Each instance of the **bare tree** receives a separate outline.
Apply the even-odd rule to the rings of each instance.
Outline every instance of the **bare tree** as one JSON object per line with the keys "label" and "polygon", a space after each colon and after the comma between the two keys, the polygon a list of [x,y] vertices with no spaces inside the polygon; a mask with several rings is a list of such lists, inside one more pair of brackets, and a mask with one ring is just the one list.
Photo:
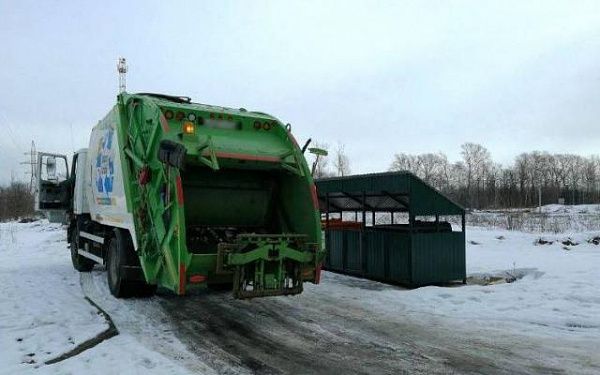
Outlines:
{"label": "bare tree", "polygon": [[583,178],[581,171],[584,164],[583,162],[583,158],[577,155],[567,154],[567,173],[569,182],[568,183],[570,189],[571,195],[571,200],[573,204],[577,204],[577,193],[581,187],[580,183]]}
{"label": "bare tree", "polygon": [[584,202],[589,198],[592,193],[593,189],[597,182],[597,164],[595,158],[591,156],[591,158],[583,160],[582,170],[582,176],[584,183],[583,195],[582,199]]}
{"label": "bare tree", "polygon": [[600,203],[600,156],[594,155],[587,157],[570,154],[552,154],[542,151],[535,151],[519,154],[511,165],[505,166],[493,162],[488,150],[483,146],[467,142],[461,148],[462,160],[451,164],[443,153],[426,153],[415,155],[404,153],[396,153],[389,169],[398,171],[407,170],[418,176],[465,206],[473,208],[496,207],[530,207],[537,206],[539,198],[545,204],[558,202],[559,198],[564,198],[566,204],[591,203]]}
{"label": "bare tree", "polygon": [[389,170],[400,171],[410,171],[428,183],[440,189],[448,187],[450,174],[450,167],[446,154],[440,153],[427,153],[416,155],[411,155],[404,153],[395,154],[394,159]]}
{"label": "bare tree", "polygon": [[437,188],[442,188],[444,180],[444,172],[448,164],[446,156],[441,153],[426,153],[424,154],[418,155],[417,160],[419,167],[420,176],[423,180]]}
{"label": "bare tree", "polygon": [[[469,198],[471,199],[470,204],[472,207],[474,204],[473,198],[477,200],[477,204],[479,207],[479,201],[480,185],[485,177],[486,172],[491,162],[491,157],[489,151],[481,145],[473,143],[466,143],[461,146],[461,153],[466,170],[467,193]],[[474,198],[473,190],[473,186],[475,184],[477,189],[476,191],[477,195]]]}
{"label": "bare tree", "polygon": [[519,190],[521,191],[523,199],[523,204],[526,206],[530,204],[530,192],[529,188],[530,180],[530,173],[532,163],[529,154],[523,153],[516,158],[515,163],[515,170],[517,178],[519,185]]}
{"label": "bare tree", "polygon": [[484,204],[487,206],[498,207],[498,190],[501,185],[499,181],[501,180],[503,168],[501,164],[492,162],[489,167],[487,173],[487,188],[486,201]]}
{"label": "bare tree", "polygon": [[350,174],[350,162],[348,157],[345,151],[345,145],[338,143],[334,159],[334,167],[338,176],[346,176]]}
{"label": "bare tree", "polygon": [[398,153],[394,155],[394,159],[390,167],[390,170],[395,171],[409,171],[418,174],[419,164],[418,166],[417,156],[412,155],[404,153]]}
{"label": "bare tree", "polygon": [[33,196],[27,184],[17,181],[13,178],[9,186],[1,187],[0,185],[0,221],[12,220],[33,215],[34,201]]}

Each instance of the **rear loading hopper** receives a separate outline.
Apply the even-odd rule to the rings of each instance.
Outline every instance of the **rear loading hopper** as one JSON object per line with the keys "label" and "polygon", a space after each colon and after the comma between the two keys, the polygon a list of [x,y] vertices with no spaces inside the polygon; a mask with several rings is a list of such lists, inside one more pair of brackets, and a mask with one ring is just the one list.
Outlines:
{"label": "rear loading hopper", "polygon": [[146,280],[171,289],[181,295],[188,289],[213,284],[231,283],[236,298],[301,293],[303,281],[318,282],[321,262],[320,223],[314,185],[304,158],[289,130],[273,117],[263,114],[181,102],[144,95],[123,95],[120,100],[121,112],[132,118],[123,129],[123,144],[130,174],[130,191],[132,202],[140,202],[133,211],[138,240],[138,252]]}

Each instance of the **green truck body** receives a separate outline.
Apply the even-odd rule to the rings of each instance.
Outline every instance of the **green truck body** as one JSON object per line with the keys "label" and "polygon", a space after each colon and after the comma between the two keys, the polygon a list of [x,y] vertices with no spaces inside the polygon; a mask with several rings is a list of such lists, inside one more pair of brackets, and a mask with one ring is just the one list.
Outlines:
{"label": "green truck body", "polygon": [[320,217],[315,186],[302,151],[291,134],[291,129],[272,116],[262,113],[193,103],[187,98],[153,94],[123,94],[118,95],[116,106],[93,129],[89,149],[76,152],[69,179],[48,187],[63,192],[64,207],[68,213],[71,253],[75,267],[83,271],[91,269],[92,261],[106,264],[110,289],[117,296],[134,295],[161,287],[182,295],[193,289],[200,289],[212,284],[231,284],[235,297],[242,298],[301,293],[303,282],[318,283],[323,256]]}

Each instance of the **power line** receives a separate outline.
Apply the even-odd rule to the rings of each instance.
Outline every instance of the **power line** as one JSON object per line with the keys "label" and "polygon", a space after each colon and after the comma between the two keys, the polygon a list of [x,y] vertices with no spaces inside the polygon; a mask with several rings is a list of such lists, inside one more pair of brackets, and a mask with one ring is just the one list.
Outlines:
{"label": "power line", "polygon": [[9,137],[14,145],[17,152],[21,150],[25,147],[20,147],[17,142],[13,131],[9,121],[5,114],[1,111],[0,114],[4,118],[5,124],[7,128]]}

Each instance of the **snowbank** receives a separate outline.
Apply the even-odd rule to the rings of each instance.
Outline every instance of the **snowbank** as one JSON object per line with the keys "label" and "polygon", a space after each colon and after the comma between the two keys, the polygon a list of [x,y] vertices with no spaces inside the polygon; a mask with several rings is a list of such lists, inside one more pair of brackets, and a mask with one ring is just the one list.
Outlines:
{"label": "snowbank", "polygon": [[179,368],[146,349],[130,337],[118,336],[72,358],[53,365],[43,365],[45,361],[57,357],[106,329],[108,325],[98,310],[85,300],[80,284],[79,274],[71,267],[65,231],[59,224],[50,224],[46,221],[30,223],[0,223],[0,339],[0,374],[10,374],[26,372],[45,373],[106,373],[107,370],[128,373],[137,368],[156,373],[185,373],[184,369]]}
{"label": "snowbank", "polygon": [[467,224],[471,226],[482,227],[497,229],[505,229],[535,233],[541,232],[560,233],[571,232],[600,231],[600,205],[596,204],[576,205],[572,206],[566,205],[550,204],[541,207],[541,214],[538,208],[514,209],[480,210],[476,210],[472,211],[467,214]]}
{"label": "snowbank", "polygon": [[5,223],[0,225],[0,283],[2,290],[0,297],[0,345],[0,362],[4,363],[3,370],[13,374],[25,364],[38,364],[59,355],[107,328],[106,322],[88,302],[84,300],[79,283],[79,277],[65,260],[68,255],[64,240],[65,234],[58,225],[36,222],[27,224]]}
{"label": "snowbank", "polygon": [[[434,318],[445,325],[455,326],[460,330],[496,329],[505,332],[554,338],[590,339],[599,344],[600,330],[600,247],[586,241],[599,233],[572,233],[568,235],[543,236],[554,243],[543,245],[536,244],[541,235],[518,232],[467,228],[467,272],[471,284],[446,287],[431,286],[410,290],[373,283],[373,292],[360,294],[361,304],[384,314],[396,316],[401,315],[427,324]],[[342,286],[331,287],[331,292],[341,297],[356,294],[351,289],[345,286],[341,275],[330,274],[331,284],[336,283]],[[575,246],[566,246],[561,243],[568,238],[579,244]]]}
{"label": "snowbank", "polygon": [[535,245],[539,235],[504,231],[491,231],[469,228],[467,239],[474,242],[467,245],[467,271],[469,275],[480,273],[508,273],[516,278],[515,282],[484,286],[479,285],[456,288],[425,287],[402,296],[402,302],[410,306],[409,312],[416,314],[432,314],[458,320],[466,324],[510,329],[524,333],[553,337],[573,337],[598,339],[600,332],[600,297],[598,293],[600,286],[600,247],[586,242],[593,234],[571,234],[570,238],[580,243],[576,246],[566,246],[562,244],[569,236],[545,236],[554,239],[552,245]]}

